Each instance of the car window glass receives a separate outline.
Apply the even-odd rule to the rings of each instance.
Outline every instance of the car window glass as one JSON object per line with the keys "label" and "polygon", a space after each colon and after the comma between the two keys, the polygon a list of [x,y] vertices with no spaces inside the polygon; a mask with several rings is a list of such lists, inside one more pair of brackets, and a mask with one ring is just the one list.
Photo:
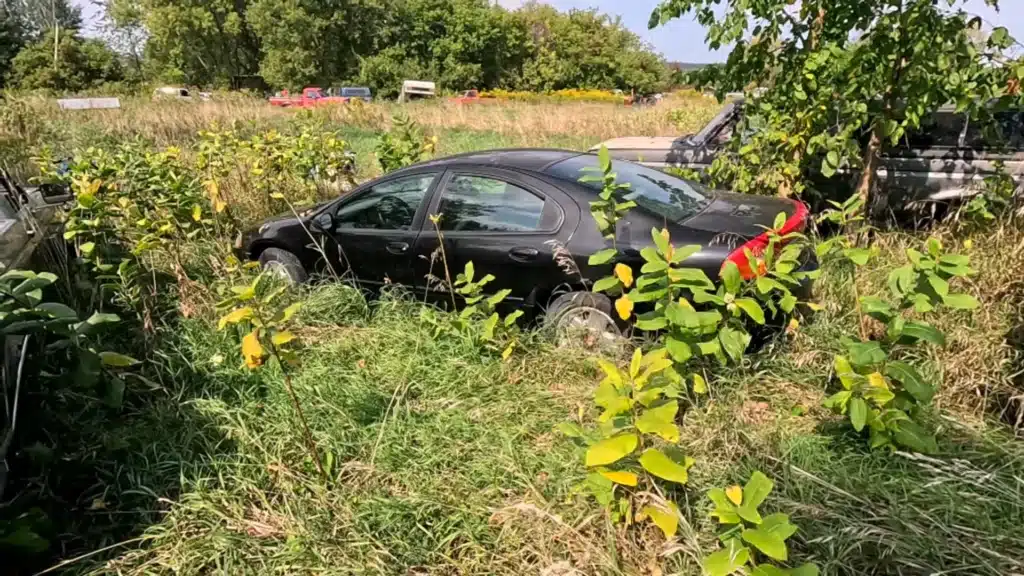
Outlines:
{"label": "car window glass", "polygon": [[442,230],[453,231],[525,232],[541,230],[545,209],[545,200],[537,195],[511,183],[492,178],[468,175],[454,175],[443,190],[439,210]]}
{"label": "car window glass", "polygon": [[724,126],[710,140],[709,144],[713,146],[724,146],[731,138],[736,124],[731,122]]}
{"label": "car window glass", "polygon": [[1017,149],[1024,148],[1024,111],[1016,110],[995,112],[993,121],[973,120],[969,123],[965,138],[965,145],[970,148],[977,149],[996,149],[1000,148]]}
{"label": "car window glass", "polygon": [[[616,174],[617,183],[630,186],[623,194],[623,198],[634,201],[642,208],[669,221],[680,222],[698,213],[708,205],[713,194],[701,184],[634,163],[612,160],[612,169]],[[547,172],[557,177],[576,182],[583,176],[595,174],[583,168],[597,169],[598,165],[598,157],[592,154],[583,154],[559,162],[548,168]],[[601,181],[585,181],[580,183],[597,192],[603,188]]]}
{"label": "car window glass", "polygon": [[336,226],[340,229],[408,230],[412,227],[414,218],[434,179],[437,174],[420,174],[393,180],[378,185],[339,207],[335,217]]}
{"label": "car window glass", "polygon": [[959,114],[949,111],[941,111],[922,119],[919,128],[909,131],[903,141],[902,147],[908,147],[912,149],[943,148],[954,148],[959,145],[960,137],[963,131],[965,118],[963,114]]}

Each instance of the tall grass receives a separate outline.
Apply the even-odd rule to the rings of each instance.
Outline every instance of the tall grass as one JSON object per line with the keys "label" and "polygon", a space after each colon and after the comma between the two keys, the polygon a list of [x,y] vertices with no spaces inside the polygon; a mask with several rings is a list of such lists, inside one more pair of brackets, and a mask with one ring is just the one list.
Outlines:
{"label": "tall grass", "polygon": [[[191,278],[160,297],[168,304],[152,353],[128,386],[123,410],[103,407],[72,386],[32,390],[24,401],[31,426],[15,463],[35,499],[8,507],[45,506],[51,518],[53,547],[45,562],[16,567],[106,574],[295,573],[338,574],[699,574],[699,556],[716,545],[705,489],[735,483],[760,468],[777,482],[765,508],[790,511],[801,529],[791,542],[802,560],[817,561],[827,574],[1024,574],[1024,449],[1013,435],[1020,427],[1023,290],[1014,266],[1024,245],[1019,224],[1012,221],[972,235],[973,249],[947,229],[932,232],[968,251],[978,272],[969,289],[985,306],[974,314],[948,313],[935,318],[951,343],[926,360],[943,385],[927,420],[939,433],[941,453],[937,458],[871,452],[821,405],[831,384],[831,361],[841,336],[855,330],[848,269],[828,267],[816,287],[823,310],[791,335],[783,335],[712,381],[710,395],[682,416],[682,449],[697,460],[689,485],[678,493],[685,521],[676,540],[666,544],[658,532],[612,526],[597,506],[575,493],[582,447],[552,431],[558,421],[593,419],[591,394],[598,377],[592,359],[529,334],[508,363],[460,339],[439,334],[420,315],[421,305],[392,290],[369,302],[352,286],[330,284],[292,291],[290,297],[305,301],[296,330],[305,344],[295,385],[327,463],[329,482],[323,483],[300,441],[279,371],[271,368],[252,374],[243,367],[233,335],[216,330],[216,268],[203,267],[218,248],[198,241],[183,250]],[[460,107],[438,102],[409,105],[411,115],[440,137],[440,154],[523,144],[583,149],[604,138],[638,133],[676,135],[667,108],[634,109],[602,104],[488,104]],[[62,113],[29,101],[22,124],[5,123],[5,138],[74,147],[141,138],[146,145],[189,147],[210,122],[243,131],[289,130],[296,112],[270,108],[264,102],[243,99],[199,105],[127,100],[122,112]],[[360,178],[377,173],[372,148],[396,105],[376,105],[317,111],[358,153]],[[862,295],[884,290],[886,275],[921,234],[879,232],[874,241],[880,253],[860,279]],[[717,110],[713,104],[692,96],[694,128]]]}

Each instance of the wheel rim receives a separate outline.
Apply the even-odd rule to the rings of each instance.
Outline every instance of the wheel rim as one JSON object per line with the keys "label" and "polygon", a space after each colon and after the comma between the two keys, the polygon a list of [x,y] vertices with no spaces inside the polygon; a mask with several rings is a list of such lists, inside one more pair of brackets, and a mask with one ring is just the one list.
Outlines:
{"label": "wheel rim", "polygon": [[263,269],[272,275],[293,285],[295,282],[288,270],[281,262],[272,260],[267,262],[263,265]]}
{"label": "wheel rim", "polygon": [[557,344],[561,347],[579,347],[595,350],[604,350],[621,347],[623,337],[614,320],[605,312],[593,307],[582,306],[568,309],[559,316],[554,327]]}

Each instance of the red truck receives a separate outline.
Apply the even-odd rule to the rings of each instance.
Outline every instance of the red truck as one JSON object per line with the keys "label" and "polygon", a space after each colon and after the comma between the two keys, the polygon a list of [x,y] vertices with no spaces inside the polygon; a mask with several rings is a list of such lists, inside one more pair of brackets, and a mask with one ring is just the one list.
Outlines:
{"label": "red truck", "polygon": [[449,102],[457,104],[468,104],[470,103],[487,101],[493,99],[486,99],[480,96],[479,92],[476,90],[466,90],[461,95],[449,98]]}
{"label": "red truck", "polygon": [[317,87],[308,87],[303,89],[301,96],[290,96],[287,91],[283,91],[279,96],[272,97],[268,100],[272,106],[309,108],[323,105],[344,104],[351,98],[337,96],[326,96],[321,88]]}

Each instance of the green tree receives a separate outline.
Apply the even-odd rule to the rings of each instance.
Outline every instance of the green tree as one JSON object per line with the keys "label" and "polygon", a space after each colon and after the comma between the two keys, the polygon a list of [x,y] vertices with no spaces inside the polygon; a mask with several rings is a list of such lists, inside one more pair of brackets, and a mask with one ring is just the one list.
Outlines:
{"label": "green tree", "polygon": [[26,41],[27,31],[23,21],[18,14],[12,11],[4,5],[0,5],[0,88],[4,87],[4,81],[10,69],[11,62],[15,56],[24,46]]}
{"label": "green tree", "polygon": [[[711,178],[743,190],[787,194],[803,192],[812,173],[830,177],[844,167],[860,174],[855,188],[875,215],[883,213],[890,199],[872,190],[877,158],[942,105],[953,102],[960,111],[982,118],[992,109],[984,105],[995,98],[1006,104],[1010,77],[1024,75],[1024,67],[1006,65],[1004,50],[1013,42],[1005,28],[996,28],[982,44],[975,41],[982,22],[964,11],[965,0],[805,0],[796,6],[789,0],[746,1],[729,0],[723,14],[716,14],[717,0],[664,0],[651,16],[651,27],[691,12],[707,30],[706,43],[714,49],[734,44],[725,65],[703,69],[694,76],[698,85],[719,91],[746,90],[745,119],[726,152],[714,163]],[[994,7],[998,0],[985,0]]]}
{"label": "green tree", "polygon": [[203,85],[212,84],[227,85],[232,75],[255,74],[259,68],[260,44],[246,20],[246,12],[251,3],[247,0],[135,0],[148,36],[146,47],[146,62],[150,75],[169,81]]}
{"label": "green tree", "polygon": [[122,79],[122,68],[119,58],[103,41],[95,39],[83,39],[75,33],[61,33],[57,44],[56,61],[54,48],[55,42],[54,33],[50,32],[27,46],[13,58],[9,78],[12,85],[25,89],[46,89],[58,92],[75,92],[99,86],[106,82],[115,82]]}

